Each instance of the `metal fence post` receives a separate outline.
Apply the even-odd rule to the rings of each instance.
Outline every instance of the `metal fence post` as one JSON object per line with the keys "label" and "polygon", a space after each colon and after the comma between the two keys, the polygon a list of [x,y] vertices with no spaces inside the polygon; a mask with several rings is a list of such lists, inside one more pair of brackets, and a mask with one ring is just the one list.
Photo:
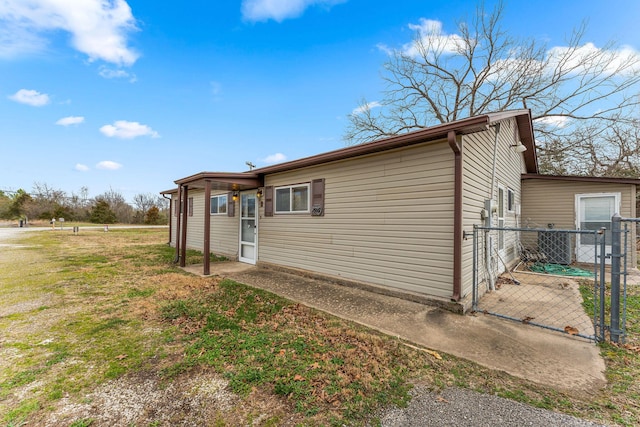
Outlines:
{"label": "metal fence post", "polygon": [[606,286],[605,274],[606,254],[606,228],[602,227],[598,234],[600,237],[599,259],[600,271],[599,286],[600,290],[599,313],[599,330],[600,340],[604,342],[605,336],[605,300],[606,292],[605,294]]}
{"label": "metal fence post", "polygon": [[611,258],[611,314],[610,333],[611,341],[615,343],[619,342],[619,338],[621,333],[620,326],[620,262],[622,254],[621,241],[621,216],[616,212],[612,218],[612,241],[611,245],[612,249]]}
{"label": "metal fence post", "polygon": [[474,224],[473,233],[473,261],[472,284],[472,309],[477,312],[478,300],[478,264],[477,266],[478,258],[477,242],[478,232],[477,225]]}

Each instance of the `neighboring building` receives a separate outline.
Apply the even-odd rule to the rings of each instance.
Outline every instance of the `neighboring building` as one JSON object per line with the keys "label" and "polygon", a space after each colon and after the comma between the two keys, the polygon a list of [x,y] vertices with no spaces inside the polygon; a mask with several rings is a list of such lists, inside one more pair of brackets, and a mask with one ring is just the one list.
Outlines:
{"label": "neighboring building", "polygon": [[[522,220],[524,227],[537,227],[563,229],[598,230],[602,227],[611,230],[611,218],[615,212],[626,218],[635,218],[637,214],[636,209],[636,186],[640,183],[639,179],[595,177],[558,176],[527,174],[522,176],[523,184]],[[574,262],[593,262],[593,241],[583,242],[579,236],[574,236]],[[637,264],[636,239],[636,228],[634,223],[627,239],[628,264],[634,268]],[[612,247],[606,246],[606,253],[610,253]],[[610,236],[608,232],[606,241],[610,243]]]}
{"label": "neighboring building", "polygon": [[[204,252],[203,274],[210,274],[209,252],[217,253],[246,263],[290,268],[364,284],[378,291],[422,301],[435,301],[461,311],[469,307],[472,288],[472,236],[474,224],[484,224],[488,215],[493,226],[522,227],[524,213],[534,218],[525,204],[521,177],[539,177],[530,110],[516,110],[473,117],[414,132],[241,173],[204,172],[174,181],[179,187],[162,193],[171,195],[172,205],[170,240],[183,264],[186,247]],[[501,258],[508,264],[518,259],[517,250],[501,251]],[[626,183],[625,195],[635,191],[635,185]],[[549,223],[555,216],[535,216]]]}

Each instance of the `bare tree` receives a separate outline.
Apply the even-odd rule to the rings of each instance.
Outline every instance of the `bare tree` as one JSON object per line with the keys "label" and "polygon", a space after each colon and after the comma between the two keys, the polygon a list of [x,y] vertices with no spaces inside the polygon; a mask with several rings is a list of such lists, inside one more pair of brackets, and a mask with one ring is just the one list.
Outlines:
{"label": "bare tree", "polygon": [[[545,43],[532,39],[516,39],[502,29],[503,6],[500,2],[490,14],[480,5],[470,23],[458,23],[458,34],[446,35],[438,21],[422,20],[420,25],[410,26],[417,32],[413,42],[398,49],[386,48],[390,58],[384,65],[383,78],[387,87],[380,102],[363,102],[349,117],[350,123],[344,136],[348,143],[360,143],[484,113],[521,108],[531,108],[542,167],[553,167],[551,171],[569,173],[610,173],[610,169],[596,163],[613,152],[602,153],[604,137],[610,142],[622,141],[605,130],[614,125],[623,133],[629,133],[638,117],[640,77],[640,56],[630,49],[619,49],[613,42],[599,48],[590,43],[584,43],[585,25],[575,29],[567,40],[567,46],[550,48]],[[637,157],[625,155],[620,159],[607,158],[606,164],[622,164],[624,159],[636,161]],[[573,149],[577,153],[588,153],[587,157],[575,158],[568,155]],[[595,162],[585,170],[583,162]]]}
{"label": "bare tree", "polygon": [[117,222],[122,223],[131,223],[133,216],[133,209],[126,201],[123,195],[114,189],[111,188],[95,198],[96,200],[101,200],[107,203],[111,211],[115,213]]}
{"label": "bare tree", "polygon": [[141,212],[143,217],[151,207],[155,205],[157,200],[158,196],[151,193],[141,194],[134,195],[133,202],[134,206],[137,210]]}

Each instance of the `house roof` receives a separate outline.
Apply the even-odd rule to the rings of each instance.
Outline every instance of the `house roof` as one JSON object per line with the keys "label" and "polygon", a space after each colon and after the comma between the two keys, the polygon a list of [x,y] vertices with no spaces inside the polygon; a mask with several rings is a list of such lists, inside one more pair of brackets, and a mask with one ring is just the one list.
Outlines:
{"label": "house roof", "polygon": [[[450,131],[460,135],[470,134],[486,130],[492,125],[500,121],[513,118],[517,121],[520,141],[528,149],[523,153],[526,171],[531,174],[537,174],[538,168],[530,110],[524,109],[485,114],[433,126],[425,129],[331,151],[295,160],[240,173],[218,172],[202,172],[174,181],[179,185],[187,185],[191,188],[204,188],[205,181],[211,181],[213,190],[235,191],[259,187],[263,182],[264,175],[312,166],[390,150],[422,143],[446,139]],[[169,194],[178,190],[167,190],[161,194]]]}
{"label": "house roof", "polygon": [[526,169],[528,173],[537,173],[538,167],[530,111],[527,109],[485,114],[438,125],[421,130],[348,147],[304,158],[252,170],[260,175],[286,171],[359,156],[381,152],[393,149],[412,145],[446,138],[449,132],[453,130],[457,134],[468,134],[486,130],[493,124],[506,119],[513,118],[517,119],[520,141],[528,148],[524,153]]}
{"label": "house roof", "polygon": [[631,178],[605,177],[579,176],[557,175],[548,175],[532,174],[528,173],[521,176],[521,180],[530,180],[534,179],[541,180],[554,180],[559,181],[582,182],[594,182],[607,183],[640,185],[640,179]]}

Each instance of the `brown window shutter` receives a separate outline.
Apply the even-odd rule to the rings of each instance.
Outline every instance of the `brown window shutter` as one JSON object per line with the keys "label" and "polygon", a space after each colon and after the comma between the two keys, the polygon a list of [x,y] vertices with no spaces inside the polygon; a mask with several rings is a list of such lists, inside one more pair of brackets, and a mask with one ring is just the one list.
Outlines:
{"label": "brown window shutter", "polygon": [[324,216],[324,197],[325,179],[314,179],[311,184],[312,201],[311,216]]}
{"label": "brown window shutter", "polygon": [[235,215],[235,202],[233,199],[233,192],[229,192],[227,195],[227,213],[228,217],[234,217]]}
{"label": "brown window shutter", "polygon": [[191,198],[188,198],[188,214],[189,216],[193,216],[193,197],[189,197]]}
{"label": "brown window shutter", "polygon": [[273,216],[273,186],[267,186],[265,187],[264,196],[264,215],[267,216]]}
{"label": "brown window shutter", "polygon": [[174,212],[175,216],[179,216],[180,212],[180,200],[177,198],[173,200],[174,202]]}

